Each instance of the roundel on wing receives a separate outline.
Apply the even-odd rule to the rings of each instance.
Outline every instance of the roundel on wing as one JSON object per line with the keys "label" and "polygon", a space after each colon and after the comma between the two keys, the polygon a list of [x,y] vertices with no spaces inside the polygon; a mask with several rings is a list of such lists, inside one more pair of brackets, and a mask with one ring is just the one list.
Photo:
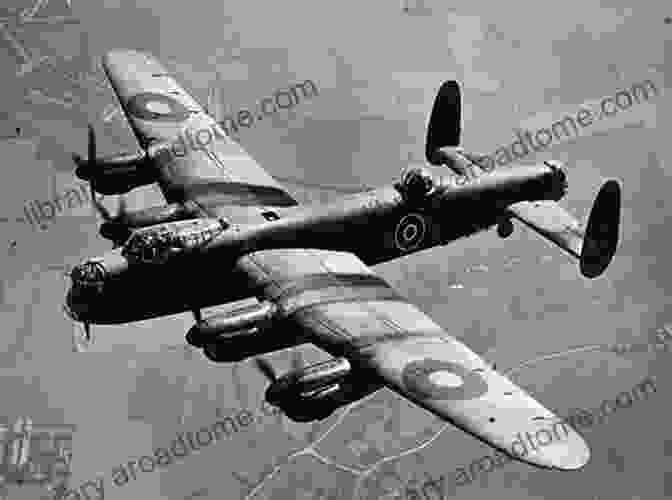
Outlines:
{"label": "roundel on wing", "polygon": [[488,386],[484,379],[477,373],[459,364],[430,358],[413,361],[405,366],[402,372],[402,380],[405,388],[423,398],[442,400],[468,400],[478,398],[487,392]]}
{"label": "roundel on wing", "polygon": [[183,104],[171,97],[163,94],[148,92],[135,95],[128,100],[126,107],[129,114],[137,118],[147,121],[155,121],[178,122],[186,120],[189,116],[190,112]]}
{"label": "roundel on wing", "polygon": [[411,251],[418,248],[422,243],[425,237],[426,231],[426,224],[424,218],[418,214],[407,214],[400,220],[395,229],[394,236],[395,244],[400,251]]}

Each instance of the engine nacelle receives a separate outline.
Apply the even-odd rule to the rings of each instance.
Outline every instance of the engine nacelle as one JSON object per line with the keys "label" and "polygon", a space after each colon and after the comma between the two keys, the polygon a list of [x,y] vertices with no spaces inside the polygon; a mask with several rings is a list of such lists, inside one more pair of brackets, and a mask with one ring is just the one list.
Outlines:
{"label": "engine nacelle", "polygon": [[202,347],[206,357],[213,362],[238,362],[248,358],[292,347],[303,341],[298,331],[296,335],[290,331],[271,328],[262,330],[256,327],[223,334],[215,339],[201,345],[202,339],[192,340],[192,329],[186,336],[187,342],[198,347]]}
{"label": "engine nacelle", "polygon": [[221,342],[225,342],[234,337],[238,336],[240,331],[244,330],[257,328],[259,330],[268,325],[275,315],[277,311],[277,306],[273,303],[269,301],[264,301],[257,304],[253,304],[235,309],[227,312],[211,316],[196,324],[190,331],[191,337],[195,339],[199,338],[203,340],[215,340]]}
{"label": "engine nacelle", "polygon": [[90,181],[94,190],[99,193],[106,195],[124,194],[135,188],[153,183],[157,179],[155,170],[144,152],[140,152],[104,157],[96,159],[92,167],[78,168],[75,174],[81,179]]}
{"label": "engine nacelle", "polygon": [[351,373],[351,366],[348,360],[344,358],[336,358],[323,362],[308,366],[300,370],[288,373],[271,384],[266,393],[266,399],[270,404],[277,405],[289,399],[302,399],[306,400],[319,399],[324,396],[323,391],[339,385]]}
{"label": "engine nacelle", "polygon": [[264,345],[264,341],[257,328],[251,328],[228,333],[226,338],[215,342],[202,343],[203,340],[193,335],[193,326],[186,336],[187,342],[198,347],[202,347],[205,355],[208,359],[214,362],[237,362],[258,354],[262,354],[260,348]]}
{"label": "engine nacelle", "polygon": [[356,372],[352,370],[350,363],[344,358],[337,358],[313,365],[297,371],[291,372],[272,383],[265,393],[265,401],[278,408],[289,418],[298,422],[307,422],[325,419],[337,409],[343,406],[357,401],[383,387],[382,381],[373,373]]}
{"label": "engine nacelle", "polygon": [[231,362],[240,361],[250,357],[291,347],[303,342],[302,333],[298,331],[294,332],[291,325],[283,325],[274,321],[277,310],[277,306],[271,302],[265,301],[260,303],[241,307],[231,311],[214,315],[195,324],[186,335],[186,342],[196,347],[202,347],[207,358],[215,362]]}
{"label": "engine nacelle", "polygon": [[123,212],[120,216],[102,223],[99,230],[101,236],[112,241],[119,243],[126,241],[134,229],[195,217],[196,213],[193,207],[188,206],[189,202],[184,204],[176,203],[152,207],[136,211]]}

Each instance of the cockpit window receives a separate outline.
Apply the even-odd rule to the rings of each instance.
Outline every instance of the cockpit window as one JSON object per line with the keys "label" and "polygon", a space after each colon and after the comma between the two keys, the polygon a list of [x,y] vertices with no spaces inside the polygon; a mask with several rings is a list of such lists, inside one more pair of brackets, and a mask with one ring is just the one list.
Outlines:
{"label": "cockpit window", "polygon": [[124,255],[138,261],[149,263],[161,263],[172,256],[188,249],[193,249],[208,241],[215,235],[215,231],[209,231],[197,228],[158,228],[147,231],[139,230],[127,240],[123,250]]}
{"label": "cockpit window", "polygon": [[123,252],[126,256],[146,262],[155,262],[164,258],[167,250],[172,246],[168,235],[162,234],[148,233],[140,232],[131,236],[125,245]]}
{"label": "cockpit window", "polygon": [[201,219],[190,221],[185,221],[136,230],[126,242],[122,251],[123,255],[135,261],[151,263],[161,263],[173,256],[188,250],[195,250],[211,240],[229,226],[225,221],[218,219]]}

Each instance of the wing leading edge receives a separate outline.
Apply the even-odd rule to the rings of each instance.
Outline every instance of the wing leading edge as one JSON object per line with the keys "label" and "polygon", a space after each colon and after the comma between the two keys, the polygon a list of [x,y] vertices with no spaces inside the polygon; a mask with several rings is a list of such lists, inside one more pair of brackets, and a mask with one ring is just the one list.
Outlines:
{"label": "wing leading edge", "polygon": [[[314,344],[335,356],[344,356],[355,365],[375,372],[387,387],[445,420],[519,460],[539,466],[569,470],[581,468],[589,459],[590,451],[582,437],[565,422],[504,376],[495,371],[481,358],[458,340],[450,335],[416,307],[409,303],[351,253],[314,250],[293,249],[255,252],[240,259],[237,266],[258,290],[258,297],[276,302],[282,315],[301,329]],[[557,435],[546,445],[521,452],[513,444],[529,435],[538,436]]]}

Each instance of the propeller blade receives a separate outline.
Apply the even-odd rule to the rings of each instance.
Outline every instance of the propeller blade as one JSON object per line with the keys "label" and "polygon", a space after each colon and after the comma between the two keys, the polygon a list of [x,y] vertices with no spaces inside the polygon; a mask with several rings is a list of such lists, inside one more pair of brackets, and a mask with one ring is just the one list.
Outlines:
{"label": "propeller blade", "polygon": [[96,145],[95,132],[93,126],[89,123],[87,136],[88,136],[87,145],[88,157],[85,159],[76,153],[72,155],[73,160],[77,167],[75,173],[80,179],[89,180],[92,176],[93,170],[96,163]]}
{"label": "propeller blade", "polygon": [[100,214],[104,221],[109,221],[113,220],[109,210],[101,203],[102,197],[96,197],[92,188],[91,190],[92,202],[96,211]]}
{"label": "propeller blade", "polygon": [[95,161],[97,157],[96,152],[96,144],[95,131],[91,123],[88,126],[88,163],[92,166]]}
{"label": "propeller blade", "polygon": [[119,218],[123,217],[126,214],[127,210],[127,200],[125,196],[124,195],[120,195],[118,199],[118,204],[117,217]]}
{"label": "propeller blade", "polygon": [[91,344],[91,339],[90,324],[86,323],[85,322],[84,327],[85,334],[82,336],[80,327],[73,328],[72,341],[73,352],[86,352]]}
{"label": "propeller blade", "polygon": [[101,202],[105,195],[96,196],[92,189],[91,195],[93,202],[92,204],[95,210],[100,214],[104,221],[100,228],[100,234],[105,238],[112,241],[113,245],[113,249],[123,246],[130,233],[126,224],[125,216],[127,212],[126,205],[126,198],[122,195],[117,197],[118,203],[116,214],[112,215],[110,212]]}
{"label": "propeller blade", "polygon": [[105,222],[117,222],[121,223],[127,211],[127,206],[126,199],[123,195],[117,196],[118,204],[116,214],[113,216],[107,208],[101,202],[105,195],[96,196],[91,186],[92,203],[95,209],[101,216]]}
{"label": "propeller blade", "polygon": [[257,357],[254,360],[256,366],[269,381],[274,382],[277,380],[277,376],[270,362],[263,358]]}

